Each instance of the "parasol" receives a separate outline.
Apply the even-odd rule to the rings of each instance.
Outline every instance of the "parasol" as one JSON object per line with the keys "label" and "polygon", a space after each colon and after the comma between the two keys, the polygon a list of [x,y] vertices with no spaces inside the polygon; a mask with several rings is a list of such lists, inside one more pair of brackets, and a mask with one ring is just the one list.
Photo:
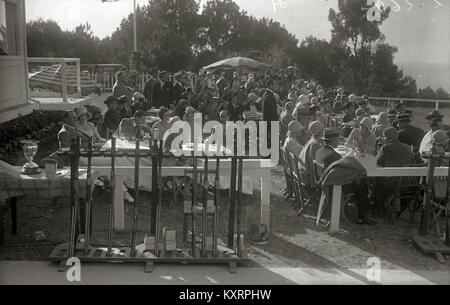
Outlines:
{"label": "parasol", "polygon": [[219,70],[248,69],[246,70],[269,69],[272,67],[270,65],[254,59],[243,57],[234,57],[223,60],[219,61],[204,67],[199,72],[208,71],[213,72]]}

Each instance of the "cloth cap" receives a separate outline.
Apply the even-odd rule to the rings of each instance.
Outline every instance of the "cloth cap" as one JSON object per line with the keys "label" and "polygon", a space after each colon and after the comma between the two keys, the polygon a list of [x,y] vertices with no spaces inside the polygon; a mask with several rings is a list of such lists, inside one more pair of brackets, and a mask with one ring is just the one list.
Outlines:
{"label": "cloth cap", "polygon": [[313,121],[315,122],[311,122],[308,129],[312,135],[319,135],[324,129],[325,128],[322,123],[318,121]]}
{"label": "cloth cap", "polygon": [[396,128],[391,126],[391,127],[386,128],[383,132],[384,137],[391,140],[398,140],[399,136],[398,131]]}
{"label": "cloth cap", "polygon": [[380,112],[377,118],[376,122],[380,124],[383,124],[388,122],[389,121],[389,117],[387,113],[385,112]]}
{"label": "cloth cap", "polygon": [[323,134],[323,135],[321,139],[325,141],[330,140],[337,139],[341,138],[339,130],[330,128],[325,128]]}
{"label": "cloth cap", "polygon": [[366,117],[361,120],[360,125],[362,125],[366,127],[370,130],[371,130],[373,126],[373,122],[371,118]]}

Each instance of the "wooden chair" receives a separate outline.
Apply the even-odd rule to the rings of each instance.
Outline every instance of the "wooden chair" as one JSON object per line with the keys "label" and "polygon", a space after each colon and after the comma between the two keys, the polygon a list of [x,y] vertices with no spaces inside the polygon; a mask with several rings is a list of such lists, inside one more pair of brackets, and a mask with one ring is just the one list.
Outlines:
{"label": "wooden chair", "polygon": [[294,184],[292,175],[292,171],[287,153],[283,146],[282,148],[281,146],[281,154],[283,162],[283,166],[285,175],[286,183],[287,188],[285,198],[286,200],[290,199],[294,195],[293,184]]}
{"label": "wooden chair", "polygon": [[[420,203],[421,194],[424,190],[424,186],[421,181],[421,177],[411,177],[399,177],[395,180],[396,185],[394,194],[388,200],[388,204],[387,211],[385,219],[388,218],[396,225],[402,213],[406,210],[408,210],[410,217],[411,223],[414,223],[414,208],[417,203]],[[404,167],[423,167],[423,165],[414,163],[415,164],[408,164],[402,166]],[[398,204],[401,208],[396,214],[395,212],[395,208]],[[402,201],[407,203],[407,205],[402,207],[401,206]]]}

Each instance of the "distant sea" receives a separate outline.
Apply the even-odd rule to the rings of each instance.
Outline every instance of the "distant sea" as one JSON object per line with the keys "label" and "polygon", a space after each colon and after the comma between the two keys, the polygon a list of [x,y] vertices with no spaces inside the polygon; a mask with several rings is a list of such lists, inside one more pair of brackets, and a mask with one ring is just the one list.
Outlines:
{"label": "distant sea", "polygon": [[409,75],[416,79],[417,85],[419,89],[429,86],[434,89],[441,87],[446,90],[450,92],[450,64],[424,63],[416,62],[418,63],[405,62],[400,63],[396,64],[403,70],[404,74]]}

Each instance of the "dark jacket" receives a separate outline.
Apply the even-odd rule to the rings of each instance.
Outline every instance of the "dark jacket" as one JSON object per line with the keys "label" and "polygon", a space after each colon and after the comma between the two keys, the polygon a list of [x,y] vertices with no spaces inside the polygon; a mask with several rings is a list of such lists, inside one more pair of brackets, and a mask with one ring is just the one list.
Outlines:
{"label": "dark jacket", "polygon": [[361,163],[353,157],[344,157],[346,158],[341,158],[329,165],[325,170],[321,179],[321,186],[340,185],[345,185],[353,183],[360,180],[362,178],[367,176],[367,171]]}
{"label": "dark jacket", "polygon": [[153,107],[158,108],[162,106],[169,108],[172,103],[172,87],[171,83],[164,83],[163,87],[162,85],[161,87],[161,82],[158,82],[154,84],[152,94],[152,103]]}
{"label": "dark jacket", "polygon": [[106,127],[113,131],[117,130],[118,127],[121,121],[121,115],[118,111],[110,109],[108,109],[105,113],[104,115],[104,119],[103,120]]}
{"label": "dark jacket", "polygon": [[417,127],[410,125],[406,125],[405,128],[399,131],[399,141],[408,145],[412,145],[413,146],[415,151],[418,151],[419,148],[422,140],[425,134],[425,132],[421,129]]}
{"label": "dark jacket", "polygon": [[383,145],[380,149],[376,157],[377,165],[385,167],[400,167],[414,162],[414,155],[409,146],[403,143],[399,142],[394,142],[389,144]]}
{"label": "dark jacket", "polygon": [[328,145],[323,146],[317,150],[315,157],[316,161],[323,164],[325,169],[326,169],[334,162],[342,158],[340,154],[335,151],[334,148]]}

